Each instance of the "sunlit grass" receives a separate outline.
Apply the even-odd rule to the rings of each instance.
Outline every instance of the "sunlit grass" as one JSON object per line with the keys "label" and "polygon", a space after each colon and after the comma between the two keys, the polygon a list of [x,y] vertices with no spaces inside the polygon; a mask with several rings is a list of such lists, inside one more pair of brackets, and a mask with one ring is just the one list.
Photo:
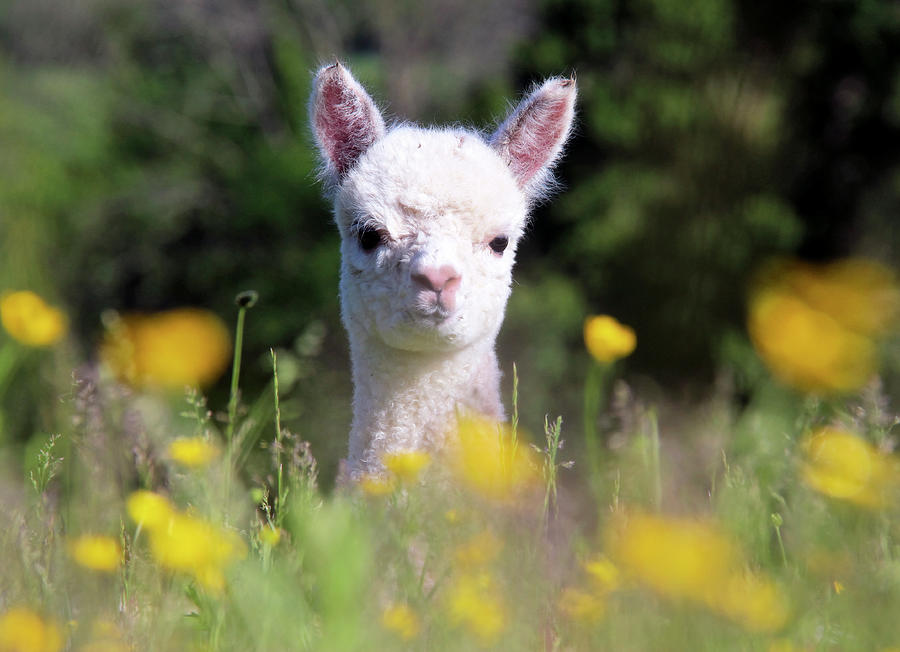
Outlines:
{"label": "sunlit grass", "polygon": [[[0,652],[51,650],[479,650],[887,650],[900,644],[900,527],[900,464],[895,453],[897,421],[871,367],[855,391],[836,375],[841,392],[820,392],[807,383],[816,360],[793,360],[783,328],[768,341],[771,316],[755,299],[750,308],[751,334],[775,379],[763,379],[744,408],[721,420],[709,465],[686,459],[693,433],[670,424],[674,411],[636,402],[608,407],[620,359],[637,346],[636,334],[616,322],[586,322],[584,355],[595,365],[585,388],[586,439],[548,417],[541,447],[527,434],[532,424],[519,424],[516,394],[509,426],[462,413],[455,442],[446,452],[397,451],[383,458],[384,472],[328,493],[319,489],[313,448],[281,424],[276,356],[272,354],[274,391],[263,396],[275,415],[260,425],[240,401],[237,355],[227,416],[216,421],[195,388],[182,411],[166,378],[200,386],[223,371],[232,354],[220,352],[224,326],[194,312],[140,325],[155,332],[131,338],[126,348],[144,371],[137,375],[114,373],[79,381],[69,396],[74,424],[42,445],[27,476],[5,482],[0,507],[6,526],[0,533]],[[891,337],[890,320],[864,296],[893,297],[893,285],[875,287],[858,266],[837,296],[822,290],[839,272],[803,267],[802,291],[783,278],[772,286],[832,321],[856,305],[841,327],[877,340]],[[43,355],[47,346],[21,339],[3,322],[16,356]],[[206,336],[220,343],[185,354],[184,339],[195,340],[199,323],[214,324]],[[831,355],[826,346],[806,346],[806,356]],[[215,348],[215,363],[198,359]],[[600,419],[615,408],[618,422]]]}

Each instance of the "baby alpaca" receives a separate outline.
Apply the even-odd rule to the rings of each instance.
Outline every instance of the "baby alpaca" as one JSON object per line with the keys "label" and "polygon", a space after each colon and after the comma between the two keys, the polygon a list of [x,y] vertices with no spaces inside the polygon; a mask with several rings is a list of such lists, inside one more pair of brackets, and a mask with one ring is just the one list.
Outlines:
{"label": "baby alpaca", "polygon": [[354,387],[353,414],[346,471],[353,478],[383,470],[381,459],[385,453],[414,450],[440,451],[455,429],[457,413],[473,411],[499,420],[505,418],[500,396],[500,373],[494,349],[508,297],[516,247],[526,225],[530,205],[543,196],[551,182],[550,169],[559,156],[571,129],[576,92],[574,79],[551,78],[535,89],[490,137],[457,127],[429,128],[403,123],[388,127],[372,99],[342,64],[322,68],[315,77],[310,109],[313,132],[324,162],[324,179],[334,199],[334,217],[343,242],[340,289],[342,319],[349,336]]}

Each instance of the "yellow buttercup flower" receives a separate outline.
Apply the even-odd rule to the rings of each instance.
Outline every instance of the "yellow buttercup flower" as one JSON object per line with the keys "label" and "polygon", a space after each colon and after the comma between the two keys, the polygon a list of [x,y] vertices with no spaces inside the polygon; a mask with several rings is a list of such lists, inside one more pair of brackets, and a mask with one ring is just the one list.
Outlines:
{"label": "yellow buttercup flower", "polygon": [[112,319],[101,347],[101,358],[111,371],[122,380],[139,388],[182,389],[186,386],[206,386],[218,379],[224,371],[231,356],[231,341],[224,323],[212,313],[200,309],[185,308],[152,314],[126,315]]}
{"label": "yellow buttercup flower", "polygon": [[81,645],[77,648],[77,652],[131,652],[132,648],[126,641],[119,627],[114,623],[108,620],[98,620],[93,622],[91,629],[91,637],[89,641]]}
{"label": "yellow buttercup flower", "polygon": [[818,266],[796,262],[789,263],[788,281],[794,293],[810,305],[839,321],[849,329],[862,334],[879,335],[888,332],[895,326],[900,309],[900,293],[895,276],[888,268],[876,262],[857,258],[849,258]]}
{"label": "yellow buttercup flower", "polygon": [[595,622],[601,620],[606,614],[606,600],[594,593],[571,587],[567,587],[560,595],[558,605],[561,612],[571,619],[589,622]]}
{"label": "yellow buttercup flower", "polygon": [[191,575],[205,588],[215,591],[221,591],[225,585],[224,568],[232,562],[246,556],[246,546],[237,534],[226,530],[204,520],[181,513],[174,513],[164,526],[150,529],[150,549],[155,561],[165,568]]}
{"label": "yellow buttercup flower", "polygon": [[636,336],[633,329],[620,323],[613,317],[606,315],[588,317],[584,323],[584,340],[587,350],[598,362],[607,364],[628,356],[633,352],[636,346]]}
{"label": "yellow buttercup flower", "polygon": [[358,483],[360,488],[365,494],[375,497],[381,497],[391,495],[395,490],[397,486],[394,478],[384,476],[377,474],[368,474],[359,479]]}
{"label": "yellow buttercup flower", "polygon": [[583,564],[583,568],[591,580],[595,588],[599,591],[606,593],[614,591],[621,585],[621,572],[608,557],[601,555],[597,555]]}
{"label": "yellow buttercup flower", "polygon": [[17,291],[1,294],[0,299],[0,322],[8,333],[20,343],[34,347],[45,347],[53,345],[65,336],[68,326],[66,315],[60,310],[46,304],[40,296],[30,291]]}
{"label": "yellow buttercup flower", "polygon": [[280,529],[267,525],[261,527],[259,534],[259,538],[262,543],[270,547],[274,547],[277,546],[281,539],[282,534]]}
{"label": "yellow buttercup flower", "polygon": [[408,605],[402,604],[391,604],[383,611],[381,621],[382,626],[387,630],[395,634],[405,641],[409,641],[415,638],[418,634],[421,627],[418,616]]}
{"label": "yellow buttercup flower", "polygon": [[774,582],[763,575],[735,570],[725,584],[708,599],[708,607],[730,618],[748,630],[762,632],[774,632],[783,628],[789,616],[789,607],[786,597]]}
{"label": "yellow buttercup flower", "polygon": [[502,502],[513,500],[539,484],[540,475],[533,455],[526,445],[513,445],[510,428],[506,425],[480,416],[464,415],[459,417],[458,438],[451,457],[451,468],[465,486],[489,499]]}
{"label": "yellow buttercup flower", "polygon": [[71,557],[80,565],[88,569],[106,572],[114,572],[120,565],[122,558],[122,551],[118,540],[108,536],[98,535],[83,535],[68,542],[68,550]]}
{"label": "yellow buttercup flower", "polygon": [[900,477],[900,464],[890,456],[881,452],[860,437],[848,431],[837,428],[825,427],[817,430],[804,441],[802,447],[805,457],[802,467],[802,477],[810,487],[828,496],[870,508],[883,507],[897,488]]}
{"label": "yellow buttercup flower", "polygon": [[9,610],[0,616],[0,652],[57,652],[63,648],[64,642],[62,632],[57,624],[24,607],[16,607]]}
{"label": "yellow buttercup flower", "polygon": [[176,510],[168,499],[160,494],[144,490],[140,490],[131,494],[126,503],[126,510],[131,519],[148,528],[164,527]]}
{"label": "yellow buttercup flower", "polygon": [[832,317],[813,308],[795,297],[776,291],[764,291],[757,294],[752,301],[748,326],[754,346],[775,376],[785,383],[809,392],[849,392],[860,388],[874,372],[876,365],[876,347],[870,338],[847,329]]}
{"label": "yellow buttercup flower", "polygon": [[157,564],[167,569],[191,575],[200,584],[211,591],[221,591],[225,584],[224,570],[230,563],[246,556],[246,545],[237,534],[205,520],[179,511],[164,497],[148,491],[137,491],[129,497],[126,507],[130,517],[149,531],[150,551]]}
{"label": "yellow buttercup flower", "polygon": [[408,483],[415,481],[423,470],[431,463],[431,458],[428,453],[421,451],[399,451],[385,454],[382,459],[384,465],[387,470],[402,481]]}
{"label": "yellow buttercup flower", "polygon": [[495,536],[490,530],[484,530],[456,548],[454,554],[455,561],[462,566],[469,567],[483,566],[497,558],[503,546],[502,541]]}
{"label": "yellow buttercup flower", "polygon": [[784,625],[788,616],[787,600],[777,586],[764,575],[745,572],[746,562],[735,543],[710,522],[640,514],[617,518],[607,530],[605,536],[608,553],[622,571],[659,594],[670,599],[693,601],[754,631],[775,632]]}
{"label": "yellow buttercup flower", "polygon": [[668,597],[704,600],[728,579],[739,558],[734,544],[710,523],[686,519],[674,519],[642,514],[635,514],[615,521],[605,534],[608,554],[620,568],[659,593]]}
{"label": "yellow buttercup flower", "polygon": [[220,448],[207,438],[198,436],[178,438],[171,442],[168,448],[168,456],[173,460],[184,466],[191,468],[199,468],[207,465],[219,456]]}
{"label": "yellow buttercup flower", "polygon": [[464,574],[455,581],[448,591],[448,610],[451,623],[463,626],[475,635],[484,646],[491,646],[506,627],[507,623],[506,609],[492,577],[486,573]]}
{"label": "yellow buttercup flower", "polygon": [[826,265],[817,266],[793,261],[776,261],[765,268],[755,283],[748,307],[748,330],[754,347],[775,376],[782,381],[803,391],[818,393],[842,393],[855,391],[865,384],[877,368],[878,338],[890,331],[900,308],[900,292],[891,272],[876,263],[854,259],[849,259]]}

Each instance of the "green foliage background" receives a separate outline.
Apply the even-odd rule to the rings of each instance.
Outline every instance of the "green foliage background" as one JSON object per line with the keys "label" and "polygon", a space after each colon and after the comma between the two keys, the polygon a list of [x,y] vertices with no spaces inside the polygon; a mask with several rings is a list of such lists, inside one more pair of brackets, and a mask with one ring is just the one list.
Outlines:
{"label": "green foliage background", "polygon": [[[896,216],[900,207],[900,16],[893,2],[875,0],[789,4],[743,0],[520,0],[502,3],[309,0],[195,2],[93,0],[61,6],[49,1],[7,0],[0,22],[0,289],[34,289],[65,307],[72,319],[75,349],[56,353],[74,361],[93,358],[104,310],[152,310],[183,305],[206,306],[230,321],[236,292],[252,287],[261,297],[247,324],[245,396],[255,397],[270,379],[269,347],[280,349],[284,420],[311,443],[327,476],[343,453],[349,421],[349,369],[337,301],[338,238],[316,180],[316,162],[305,118],[311,71],[336,57],[346,62],[392,116],[429,123],[455,120],[488,130],[528,85],[548,75],[577,74],[580,92],[578,128],[559,171],[563,192],[538,210],[518,261],[517,280],[499,347],[505,371],[518,362],[523,424],[536,429],[547,412],[564,415],[568,431],[577,433],[586,362],[581,342],[581,322],[588,313],[608,312],[636,328],[639,343],[627,375],[646,392],[665,387],[670,398],[700,396],[713,380],[728,379],[739,393],[753,378],[743,326],[744,287],[757,263],[774,254],[796,254],[819,259],[856,252],[894,263],[900,243]],[[22,443],[54,430],[56,414],[45,395],[49,361],[29,357],[0,392],[0,444]],[[225,405],[225,381],[212,391],[211,405]]]}

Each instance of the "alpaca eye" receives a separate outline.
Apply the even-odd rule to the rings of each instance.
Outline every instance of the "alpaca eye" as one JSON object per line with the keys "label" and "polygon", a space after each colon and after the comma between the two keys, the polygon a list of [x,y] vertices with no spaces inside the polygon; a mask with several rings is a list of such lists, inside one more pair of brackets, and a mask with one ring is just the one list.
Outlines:
{"label": "alpaca eye", "polygon": [[500,254],[504,252],[508,245],[509,241],[508,237],[504,236],[499,236],[490,241],[489,246],[495,253]]}
{"label": "alpaca eye", "polygon": [[361,249],[366,252],[372,251],[384,242],[384,236],[383,232],[370,226],[361,226],[356,231],[356,236]]}

